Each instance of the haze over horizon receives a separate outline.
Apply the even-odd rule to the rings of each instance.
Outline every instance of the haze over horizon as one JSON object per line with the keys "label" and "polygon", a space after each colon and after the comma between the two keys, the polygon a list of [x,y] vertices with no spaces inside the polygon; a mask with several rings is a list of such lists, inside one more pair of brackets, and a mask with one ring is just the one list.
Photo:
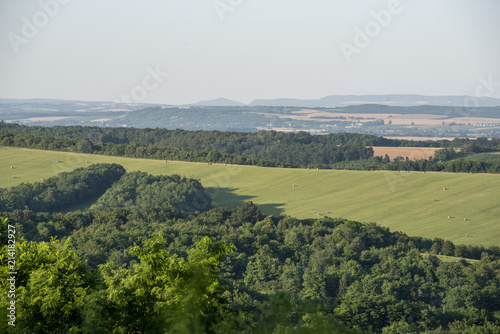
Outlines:
{"label": "haze over horizon", "polygon": [[500,99],[500,44],[497,40],[500,32],[500,2],[492,0],[478,2],[445,0],[437,2],[428,0],[416,1],[405,0],[373,1],[369,4],[321,0],[310,1],[276,0],[271,3],[262,0],[244,1],[215,0],[165,3],[157,0],[138,3],[130,0],[99,2],[95,0],[83,1],[42,0],[21,2],[0,1],[0,98],[39,98],[100,101],[124,101],[128,98],[133,102],[171,104],[186,104],[216,99],[220,97],[245,103],[258,99],[316,99],[332,95],[414,94],[435,96],[446,95],[488,96]]}

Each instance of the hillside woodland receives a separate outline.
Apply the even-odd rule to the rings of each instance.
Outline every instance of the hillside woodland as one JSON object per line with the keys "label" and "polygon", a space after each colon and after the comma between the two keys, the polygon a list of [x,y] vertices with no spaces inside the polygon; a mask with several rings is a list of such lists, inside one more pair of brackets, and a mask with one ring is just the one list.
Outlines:
{"label": "hillside woodland", "polygon": [[[340,133],[324,135],[312,135],[306,132],[290,133],[282,133],[274,131],[262,131],[255,133],[236,132],[119,128],[84,127],[77,126],[65,127],[31,127],[14,124],[0,123],[0,145],[5,146],[117,156],[152,159],[265,166],[276,167],[371,170],[444,171],[449,172],[500,173],[500,156],[491,157],[480,153],[496,151],[500,150],[500,139],[479,138],[474,140],[464,139],[419,142],[415,141],[388,139],[371,135],[350,133]],[[374,157],[372,146],[431,147],[442,147],[430,159],[412,160],[402,156],[392,160],[388,157]]]}
{"label": "hillside woodland", "polygon": [[[117,165],[101,164],[63,174],[34,184],[26,184],[2,190],[1,237],[4,246],[0,255],[2,277],[6,277],[8,256],[6,229],[16,227],[16,328],[8,327],[5,321],[1,324],[3,332],[60,333],[461,333],[500,333],[500,248],[456,245],[448,241],[408,236],[371,223],[367,224],[338,218],[298,219],[284,215],[264,216],[251,201],[236,209],[214,208],[199,181],[174,175],[154,176],[139,172],[127,173]],[[91,193],[84,190],[101,175],[113,176],[113,182],[99,182],[99,188]],[[94,204],[84,211],[74,211],[70,208],[87,198],[95,198]],[[0,287],[0,300],[3,306],[8,303],[7,284]],[[64,204],[58,209],[59,196],[66,198]]]}

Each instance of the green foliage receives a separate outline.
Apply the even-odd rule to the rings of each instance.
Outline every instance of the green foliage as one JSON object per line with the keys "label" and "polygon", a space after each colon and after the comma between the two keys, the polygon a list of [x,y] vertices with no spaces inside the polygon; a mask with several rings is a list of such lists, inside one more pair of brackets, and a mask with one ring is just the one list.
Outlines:
{"label": "green foliage", "polygon": [[[300,220],[284,216],[264,217],[251,202],[236,210],[214,209],[188,217],[176,216],[172,211],[147,208],[117,211],[94,216],[93,221],[73,230],[71,235],[77,253],[88,259],[93,271],[84,265],[80,281],[75,280],[82,293],[68,294],[77,313],[66,323],[86,333],[195,332],[229,333],[236,332],[262,333],[339,332],[372,331],[378,333],[409,333],[420,332],[453,333],[483,330],[493,332],[500,324],[500,252],[499,248],[464,247],[439,239],[432,240],[408,236],[371,224],[328,218]],[[482,259],[474,262],[442,262],[435,256],[423,256],[421,252],[455,253],[459,248],[463,256]],[[51,215],[51,220],[82,220],[82,216]],[[58,255],[77,264],[72,267],[81,268],[82,259]],[[43,220],[44,215],[36,214],[31,221]],[[62,286],[54,283],[50,290]],[[135,241],[138,245],[126,251]],[[27,212],[18,212],[26,217],[30,217]],[[41,280],[40,276],[34,275],[32,279]],[[31,273],[31,267],[21,272]],[[58,277],[64,279],[66,271]]]}
{"label": "green foliage", "polygon": [[0,188],[0,211],[9,211],[27,209],[34,211],[61,211],[67,207],[92,198],[102,194],[116,181],[125,173],[125,169],[121,166],[116,164],[95,164],[85,168],[80,168],[76,169],[71,172],[64,172],[38,183],[28,184],[24,183],[14,187],[8,188]]}
{"label": "green foliage", "polygon": [[142,248],[133,246],[131,253],[137,256],[140,262],[131,269],[117,268],[112,262],[100,267],[107,288],[104,292],[105,306],[101,311],[103,319],[103,328],[111,328],[113,333],[153,333],[166,332],[200,333],[209,331],[212,326],[223,317],[226,310],[224,300],[221,295],[224,290],[217,280],[219,273],[218,266],[224,256],[232,251],[234,247],[221,243],[216,243],[209,238],[203,238],[190,250],[187,261],[174,255],[170,255],[165,249],[165,240],[160,236],[147,240]]}
{"label": "green foliage", "polygon": [[211,199],[205,192],[199,181],[174,175],[167,176],[163,175],[155,176],[142,172],[133,172],[125,175],[105,192],[89,210],[100,213],[111,211],[118,208],[153,207],[169,207],[184,212],[188,212],[205,211],[211,207]]}
{"label": "green foliage", "polygon": [[[152,129],[107,128],[74,126],[62,127],[30,127],[13,124],[0,123],[0,145],[8,146],[98,154],[139,158],[216,163],[225,163],[274,167],[303,167],[368,170],[445,171],[449,172],[500,173],[500,162],[491,160],[472,163],[459,159],[475,153],[491,151],[500,146],[499,139],[479,138],[475,140],[461,139],[434,141],[415,141],[388,139],[371,135],[350,133],[339,133],[324,135],[312,135],[306,132],[290,133],[282,133],[274,131],[261,131],[257,133]],[[373,149],[369,146],[436,147],[444,147],[435,153],[435,157],[430,160],[411,161],[402,159],[391,162],[388,158],[373,157]]]}
{"label": "green foliage", "polygon": [[[413,238],[375,225],[330,218],[300,220],[283,216],[265,217],[251,201],[234,210],[210,209],[210,200],[198,181],[173,176],[157,177],[137,172],[124,176],[102,196],[89,213],[65,214],[34,213],[29,210],[10,212],[10,216],[19,223],[19,234],[33,241],[50,240],[50,236],[71,237],[76,248],[72,250],[68,241],[43,243],[21,241],[18,246],[19,265],[18,306],[20,330],[40,332],[142,333],[173,332],[203,333],[250,332],[302,333],[372,331],[378,333],[477,333],[497,333],[500,325],[500,253],[499,249],[459,245],[440,239]],[[340,161],[347,167],[369,169],[444,170],[452,172],[492,172],[495,162],[488,158],[464,159],[451,148],[440,152],[434,161],[366,159],[373,154],[364,146],[377,138],[345,134],[320,137],[302,133],[284,135],[272,132],[248,134],[154,130],[128,130],[131,136],[143,137],[150,143],[131,143],[122,130],[111,130],[107,135],[121,137],[119,144],[93,142],[86,139],[61,139],[5,134],[2,141],[14,146],[32,145],[50,148],[122,155],[162,158],[175,151],[175,156],[212,162],[245,162],[242,152],[252,157],[254,164],[273,165],[270,159],[284,165],[332,167]],[[66,178],[71,181],[46,183],[57,187],[44,193],[45,202],[63,203],[62,195],[71,197],[72,192],[58,194],[54,189],[65,189],[76,183],[75,189],[85,188],[76,179]],[[19,189],[3,197],[9,203],[17,198],[38,200],[29,186],[21,185]],[[446,263],[433,256],[421,256],[422,252],[475,259],[481,261]],[[478,152],[495,142],[481,139],[476,143],[460,142],[466,152]],[[153,146],[166,138],[176,145],[198,145],[205,151]],[[1,256],[2,277],[6,275],[5,247]],[[2,291],[1,304],[7,303],[6,291]],[[2,219],[1,229],[5,229],[7,221]],[[27,207],[37,211],[35,203]],[[24,209],[22,204],[11,208]]]}
{"label": "green foliage", "polygon": [[[207,165],[190,163],[155,161],[121,158],[78,156],[79,165],[87,160],[94,162],[114,162],[122,165],[128,170],[142,170],[154,175],[168,174],[195,175],[200,180],[214,200],[214,206],[235,208],[242,205],[245,199],[250,198],[268,215],[282,212],[299,218],[316,217],[318,212],[341,217],[362,221],[372,221],[412,235],[418,235],[430,238],[438,237],[461,243],[490,246],[499,245],[500,233],[495,227],[500,210],[496,203],[500,181],[495,175],[470,175],[442,173],[402,173],[345,172],[339,171],[255,168],[240,166]],[[21,177],[13,179],[7,174],[0,174],[0,183],[14,184],[24,180],[38,180],[54,173],[53,166],[71,169],[71,164],[56,165],[56,160],[67,155],[62,153],[11,149],[4,149],[4,155],[16,164],[27,159],[31,162],[22,165],[15,173]],[[68,224],[56,225],[44,227],[45,236],[57,235],[61,236]],[[471,226],[481,221],[482,230],[475,232],[473,237],[465,238],[466,233],[471,235]],[[353,199],[354,190],[363,193],[363,206]],[[49,166],[42,170],[36,168],[38,160]],[[12,164],[4,161],[0,169],[8,170]],[[76,209],[84,209],[93,203],[89,203]],[[49,225],[50,217],[43,221]],[[25,174],[21,174],[21,169],[26,169]],[[447,187],[448,191],[443,191],[443,187]],[[448,220],[448,215],[454,218]]]}
{"label": "green foliage", "polygon": [[451,148],[443,148],[445,149],[437,150],[434,155],[434,160],[437,161],[446,161],[451,160],[460,156],[460,153]]}
{"label": "green foliage", "polygon": [[[72,127],[33,128],[6,124],[0,124],[0,145],[9,146],[68,151],[140,158],[177,160],[215,163],[227,163],[266,166],[295,167],[326,167],[334,163],[368,158],[373,156],[373,150],[365,146],[381,139],[374,136],[351,134],[333,134],[326,136],[314,136],[305,132],[293,133],[281,133],[274,131],[263,131],[256,133],[205,131],[190,132],[181,130],[145,129],[92,128]],[[82,129],[86,129],[83,137]]]}
{"label": "green foliage", "polygon": [[[37,243],[18,240],[16,244],[16,272],[15,279],[16,291],[15,295],[16,309],[16,324],[15,329],[17,333],[68,333],[77,332],[82,322],[82,310],[85,304],[85,299],[94,285],[95,276],[71,247],[68,240],[63,243],[53,239],[50,243]],[[7,247],[5,244],[0,255],[0,277],[7,278]],[[0,290],[0,303],[3,309],[8,302],[7,297],[7,286],[2,284]],[[7,331],[6,321],[2,321],[2,330]]]}
{"label": "green foliage", "polygon": [[[41,333],[157,333],[161,332],[190,333],[208,333],[223,320],[239,327],[238,317],[227,309],[225,300],[222,295],[224,288],[218,281],[219,267],[225,256],[234,250],[234,246],[204,238],[190,250],[187,260],[169,254],[165,249],[165,240],[157,236],[146,241],[142,247],[133,247],[129,251],[140,260],[132,269],[119,268],[111,261],[92,271],[75,252],[68,241],[62,243],[56,240],[46,243],[19,241],[16,250],[16,326],[12,328],[2,321],[2,331]],[[7,247],[5,244],[0,255],[1,277],[7,278]],[[7,285],[2,283],[0,301],[3,310],[9,302]]]}

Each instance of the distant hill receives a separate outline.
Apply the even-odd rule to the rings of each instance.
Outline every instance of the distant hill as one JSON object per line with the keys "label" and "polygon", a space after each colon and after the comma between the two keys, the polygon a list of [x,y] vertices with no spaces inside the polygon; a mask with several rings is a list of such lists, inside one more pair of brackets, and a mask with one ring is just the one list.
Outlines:
{"label": "distant hill", "polygon": [[193,104],[193,105],[200,106],[245,106],[245,104],[235,101],[223,98],[218,98],[213,100],[201,101]]}
{"label": "distant hill", "polygon": [[[413,106],[431,105],[435,106],[472,107],[495,107],[500,106],[500,98],[464,96],[429,96],[413,94],[390,94],[388,95],[331,95],[317,99],[297,99],[289,98],[267,99],[257,99],[248,104],[243,103],[221,97],[216,99],[196,102],[188,105],[195,106],[257,106],[302,107],[313,108],[317,107],[330,108],[343,107],[353,105],[376,104],[390,106],[404,107]],[[0,98],[0,104],[28,104],[32,105],[39,104],[49,105],[76,104],[83,104],[107,106],[111,104],[118,108],[127,105],[123,103],[73,100],[47,99],[36,98],[32,99],[20,99]],[[138,109],[158,105],[168,106],[167,104],[133,103],[128,105],[134,109]]]}
{"label": "distant hill", "polygon": [[491,107],[500,106],[500,99],[487,97],[483,97],[479,98],[467,96],[427,96],[411,94],[406,95],[402,94],[393,94],[389,95],[332,95],[318,99],[290,99],[286,98],[278,99],[256,99],[248,105],[255,106],[278,106],[315,107],[341,107],[350,105],[371,104],[380,104],[394,106],[414,106],[425,105],[448,106],[471,106],[471,101],[477,104],[478,107]]}

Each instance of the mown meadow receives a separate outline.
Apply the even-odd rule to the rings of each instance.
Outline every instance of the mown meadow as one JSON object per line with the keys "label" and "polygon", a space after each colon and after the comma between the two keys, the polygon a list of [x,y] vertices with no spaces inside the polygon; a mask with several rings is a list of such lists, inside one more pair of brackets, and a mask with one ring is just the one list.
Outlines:
{"label": "mown meadow", "polygon": [[500,245],[500,232],[498,220],[500,208],[497,204],[500,194],[500,176],[492,174],[471,174],[376,171],[353,171],[273,168],[152,160],[21,149],[6,147],[0,149],[0,187],[9,187],[25,182],[41,182],[45,178],[91,164],[104,162],[121,164],[128,171],[143,171],[154,175],[167,174],[178,174],[191,178],[199,179],[212,197],[215,207],[236,207],[247,201],[252,201],[267,215],[282,213],[299,218],[317,218],[321,216],[340,217],[359,221],[372,222],[416,236],[432,238],[437,237],[457,243],[489,246]]}

